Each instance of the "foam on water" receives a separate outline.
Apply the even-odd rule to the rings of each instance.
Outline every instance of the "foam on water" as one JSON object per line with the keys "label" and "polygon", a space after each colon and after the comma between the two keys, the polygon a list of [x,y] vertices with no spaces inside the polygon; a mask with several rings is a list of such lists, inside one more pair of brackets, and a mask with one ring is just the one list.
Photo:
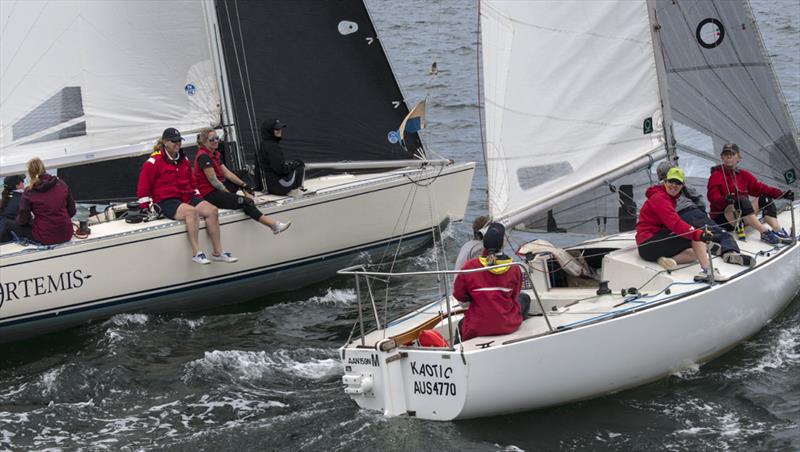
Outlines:
{"label": "foam on water", "polygon": [[343,307],[350,306],[356,301],[355,289],[340,289],[328,288],[325,294],[320,296],[314,296],[308,299],[306,302],[310,304]]}
{"label": "foam on water", "polygon": [[275,373],[281,373],[305,379],[325,379],[338,374],[340,370],[338,360],[333,358],[316,357],[313,355],[335,356],[335,351],[323,349],[300,349],[294,350],[280,349],[269,353],[262,351],[255,352],[234,350],[205,352],[204,358],[187,363],[183,381],[188,381],[194,378],[212,375],[221,374],[241,380],[258,380]]}
{"label": "foam on water", "polygon": [[133,314],[123,313],[125,314],[118,314],[111,317],[111,318],[104,322],[104,325],[124,326],[137,325],[141,325],[147,323],[149,319],[148,315],[139,313]]}

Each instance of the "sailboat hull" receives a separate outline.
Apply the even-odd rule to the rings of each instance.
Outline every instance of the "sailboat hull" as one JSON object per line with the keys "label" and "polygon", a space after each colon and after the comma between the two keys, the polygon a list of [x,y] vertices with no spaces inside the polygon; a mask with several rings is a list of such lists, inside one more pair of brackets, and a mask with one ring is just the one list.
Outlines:
{"label": "sailboat hull", "polygon": [[[641,297],[621,296],[617,287],[611,295],[596,296],[594,288],[587,289],[580,301],[552,294],[560,289],[538,287],[554,331],[550,334],[542,316],[529,318],[517,332],[508,335],[470,339],[451,350],[397,344],[386,338],[395,338],[448,310],[444,300],[439,300],[390,323],[386,330],[377,330],[354,340],[340,350],[345,373],[345,390],[359,406],[393,415],[408,415],[436,421],[490,416],[543,408],[598,397],[642,385],[700,365],[724,353],[756,333],[780,313],[800,293],[800,243],[774,248],[759,241],[755,231],[740,246],[758,256],[759,264],[751,269],[715,261],[732,280],[712,285],[692,281],[696,264],[668,273],[639,259],[631,235],[612,236],[594,243],[598,249],[616,243],[619,248],[604,258],[604,278],[627,287],[640,287]],[[447,338],[449,326],[443,319],[433,327]],[[791,224],[789,211],[779,215],[784,224]],[[623,265],[637,262],[637,267]]]}
{"label": "sailboat hull", "polygon": [[[261,211],[282,221],[292,220],[291,228],[278,236],[240,212],[229,211],[220,214],[223,247],[240,259],[237,263],[194,264],[190,259],[191,253],[183,222],[160,220],[146,224],[131,225],[118,221],[93,226],[92,239],[67,243],[48,250],[20,250],[18,245],[4,245],[0,270],[0,343],[33,336],[122,312],[142,312],[187,311],[246,301],[269,293],[296,289],[329,278],[341,267],[368,257],[376,260],[399,253],[413,252],[428,241],[432,228],[463,217],[475,164],[463,164],[440,168],[386,173],[372,177],[330,178],[334,183],[316,182],[316,193],[300,199],[283,198],[265,205]],[[212,246],[201,229],[201,247],[210,253]],[[307,186],[315,189],[315,181],[309,180]]]}

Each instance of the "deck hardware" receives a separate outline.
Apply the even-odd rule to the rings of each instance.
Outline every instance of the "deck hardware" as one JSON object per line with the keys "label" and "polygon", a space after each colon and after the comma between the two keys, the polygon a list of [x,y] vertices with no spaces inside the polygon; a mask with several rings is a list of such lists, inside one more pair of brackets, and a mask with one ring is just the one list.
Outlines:
{"label": "deck hardware", "polygon": [[397,348],[397,346],[396,342],[392,339],[388,339],[381,341],[378,345],[379,351],[388,352],[396,348]]}
{"label": "deck hardware", "polygon": [[488,341],[490,342],[475,344],[482,349],[485,349],[491,346],[491,345],[494,341],[493,339],[492,341]]}
{"label": "deck hardware", "polygon": [[397,353],[399,354],[396,354],[386,358],[385,362],[388,364],[390,363],[401,359],[404,358],[403,354],[401,353]]}
{"label": "deck hardware", "polygon": [[599,283],[599,287],[595,293],[599,296],[604,295],[608,295],[612,293],[611,289],[608,287],[609,281],[602,281]]}

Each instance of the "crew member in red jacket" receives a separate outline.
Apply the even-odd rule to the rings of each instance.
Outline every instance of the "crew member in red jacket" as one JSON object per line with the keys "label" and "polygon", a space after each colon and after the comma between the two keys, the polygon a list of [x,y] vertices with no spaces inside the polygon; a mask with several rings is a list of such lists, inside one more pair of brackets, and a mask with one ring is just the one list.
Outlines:
{"label": "crew member in red jacket", "polygon": [[[194,167],[194,179],[200,194],[204,199],[219,208],[230,209],[241,209],[253,219],[270,228],[274,234],[278,234],[289,228],[291,221],[284,223],[270,218],[259,210],[255,205],[252,196],[247,192],[252,190],[245,182],[227,168],[220,159],[221,155],[218,149],[220,141],[219,137],[213,129],[203,129],[197,136],[197,141],[199,148],[195,158]],[[241,188],[244,195],[236,195],[237,188]]]}
{"label": "crew member in red jacket", "polygon": [[[714,239],[714,233],[694,228],[682,220],[675,208],[677,199],[681,192],[685,179],[684,172],[678,167],[669,168],[665,182],[648,188],[646,192],[647,199],[641,209],[636,227],[636,239],[639,255],[645,260],[658,263],[667,270],[675,270],[678,265],[699,261],[702,270],[694,279],[702,282],[709,279],[710,265],[706,242]],[[716,271],[713,278],[717,281],[723,281],[730,278]]]}
{"label": "crew member in red jacket", "polygon": [[[790,190],[783,192],[777,188],[771,187],[759,181],[750,173],[736,167],[741,160],[740,148],[735,144],[725,144],[722,149],[721,156],[722,164],[711,169],[711,174],[707,186],[707,197],[711,206],[710,216],[719,224],[731,231],[738,222],[737,209],[743,222],[761,233],[761,240],[773,244],[790,241],[789,235],[780,225],[777,218],[777,210],[774,204],[774,200],[782,197],[794,201],[794,193]],[[760,223],[755,215],[761,205],[765,220],[772,230]],[[758,197],[758,203],[754,206],[749,196]]]}
{"label": "crew member in red jacket", "polygon": [[[461,302],[469,302],[469,307],[460,326],[461,341],[465,341],[475,337],[508,334],[517,330],[529,311],[530,299],[526,294],[520,295],[522,284],[522,273],[518,266],[509,266],[483,271],[459,274],[454,283],[454,297]],[[510,264],[513,260],[502,253],[505,229],[501,223],[491,223],[483,235],[484,251],[482,256],[467,261],[461,270],[467,270],[503,264]]]}
{"label": "crew member in red jacket", "polygon": [[[76,205],[69,188],[67,184],[58,178],[47,173],[44,163],[37,156],[28,161],[27,167],[30,178],[30,184],[22,194],[16,219],[16,227],[11,229],[17,234],[45,245],[53,245],[70,241],[73,235],[73,225],[71,218],[76,214]],[[32,228],[27,226],[31,218],[33,213],[33,223]]]}
{"label": "crew member in red jacket", "polygon": [[168,128],[163,131],[162,137],[156,144],[150,157],[144,164],[140,174],[137,191],[141,209],[148,208],[151,202],[156,204],[167,218],[178,220],[185,220],[193,255],[192,260],[199,264],[209,264],[210,261],[204,252],[199,249],[198,235],[200,216],[205,217],[207,232],[212,242],[214,251],[211,258],[216,261],[231,263],[239,260],[223,250],[221,244],[218,211],[216,207],[200,198],[193,180],[189,160],[181,149],[182,137],[176,128]]}

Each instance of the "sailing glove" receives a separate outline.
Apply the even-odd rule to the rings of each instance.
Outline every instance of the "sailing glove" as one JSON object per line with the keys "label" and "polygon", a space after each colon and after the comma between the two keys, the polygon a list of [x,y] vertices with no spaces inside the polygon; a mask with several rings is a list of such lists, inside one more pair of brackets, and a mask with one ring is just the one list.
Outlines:
{"label": "sailing glove", "polygon": [[733,194],[729,194],[726,196],[726,200],[727,204],[731,205],[734,204],[735,200],[735,198]]}
{"label": "sailing glove", "polygon": [[788,190],[783,194],[783,198],[784,198],[790,201],[794,201],[795,199],[795,195],[793,191],[792,190]]}

